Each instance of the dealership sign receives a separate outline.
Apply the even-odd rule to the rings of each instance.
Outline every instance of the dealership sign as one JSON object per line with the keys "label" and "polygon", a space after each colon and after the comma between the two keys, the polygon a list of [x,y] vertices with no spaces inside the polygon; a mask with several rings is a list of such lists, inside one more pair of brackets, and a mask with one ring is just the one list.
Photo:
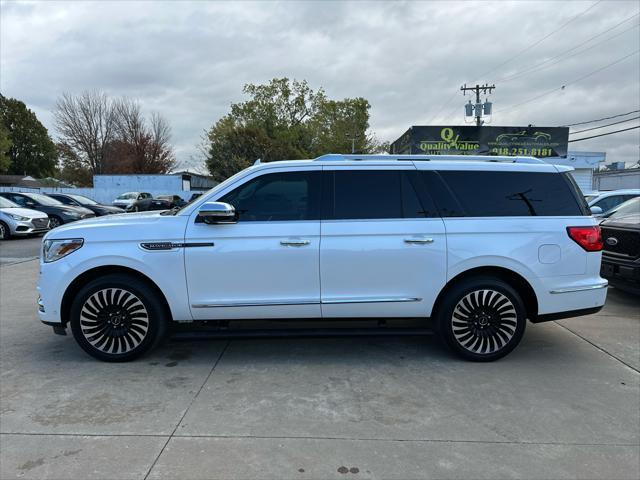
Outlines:
{"label": "dealership sign", "polygon": [[400,154],[455,155],[475,155],[532,156],[541,158],[552,157],[566,157],[567,151],[569,129],[565,127],[542,127],[438,126],[413,126],[401,137],[391,144],[391,153]]}

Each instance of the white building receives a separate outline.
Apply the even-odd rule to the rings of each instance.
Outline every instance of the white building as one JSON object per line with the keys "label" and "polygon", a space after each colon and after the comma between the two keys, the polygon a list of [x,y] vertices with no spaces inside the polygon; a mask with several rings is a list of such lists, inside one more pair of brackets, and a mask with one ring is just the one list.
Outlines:
{"label": "white building", "polygon": [[572,174],[576,182],[584,193],[590,192],[594,190],[593,183],[594,172],[599,168],[600,163],[604,162],[606,158],[606,153],[602,152],[584,152],[568,151],[566,158],[559,157],[555,157],[544,159],[546,162],[561,165],[569,166],[575,169]]}

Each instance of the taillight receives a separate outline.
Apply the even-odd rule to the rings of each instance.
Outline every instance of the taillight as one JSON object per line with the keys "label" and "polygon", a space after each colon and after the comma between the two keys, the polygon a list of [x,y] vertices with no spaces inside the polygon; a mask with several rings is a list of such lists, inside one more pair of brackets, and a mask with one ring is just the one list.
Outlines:
{"label": "taillight", "polygon": [[567,227],[567,231],[570,238],[580,245],[585,251],[601,251],[603,248],[603,244],[600,226],[584,226],[580,227]]}

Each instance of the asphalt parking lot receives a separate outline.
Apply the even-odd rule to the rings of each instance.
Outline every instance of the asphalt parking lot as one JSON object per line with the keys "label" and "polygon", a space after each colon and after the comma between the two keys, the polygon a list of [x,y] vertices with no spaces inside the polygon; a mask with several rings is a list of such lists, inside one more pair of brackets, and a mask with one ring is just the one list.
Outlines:
{"label": "asphalt parking lot", "polygon": [[103,364],[85,355],[70,337],[57,336],[35,319],[36,257],[40,238],[0,243],[0,386],[0,478],[104,479],[143,478],[331,479],[504,478],[640,478],[640,301],[611,289],[605,309],[597,315],[529,326],[522,343],[508,358],[489,364],[468,363],[454,358],[431,337],[382,337],[171,341],[140,361],[127,364]]}

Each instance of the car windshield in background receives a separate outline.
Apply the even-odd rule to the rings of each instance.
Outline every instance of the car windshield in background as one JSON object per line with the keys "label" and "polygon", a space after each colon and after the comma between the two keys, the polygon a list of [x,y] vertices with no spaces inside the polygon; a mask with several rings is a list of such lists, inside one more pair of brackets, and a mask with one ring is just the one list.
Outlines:
{"label": "car windshield in background", "polygon": [[611,216],[611,218],[621,218],[625,216],[631,215],[635,215],[640,214],[640,196],[635,198],[627,201],[622,204]]}
{"label": "car windshield in background", "polygon": [[137,193],[124,193],[117,197],[117,200],[124,200],[133,199],[137,199],[138,195]]}
{"label": "car windshield in background", "polygon": [[19,205],[18,205],[11,201],[3,197],[0,197],[0,208],[20,208]]}
{"label": "car windshield in background", "polygon": [[58,206],[65,205],[59,201],[45,195],[34,193],[26,193],[22,195],[24,195],[39,203],[43,205],[50,206]]}
{"label": "car windshield in background", "polygon": [[87,197],[80,195],[69,194],[68,197],[69,197],[75,200],[79,203],[83,205],[96,205],[99,203]]}

